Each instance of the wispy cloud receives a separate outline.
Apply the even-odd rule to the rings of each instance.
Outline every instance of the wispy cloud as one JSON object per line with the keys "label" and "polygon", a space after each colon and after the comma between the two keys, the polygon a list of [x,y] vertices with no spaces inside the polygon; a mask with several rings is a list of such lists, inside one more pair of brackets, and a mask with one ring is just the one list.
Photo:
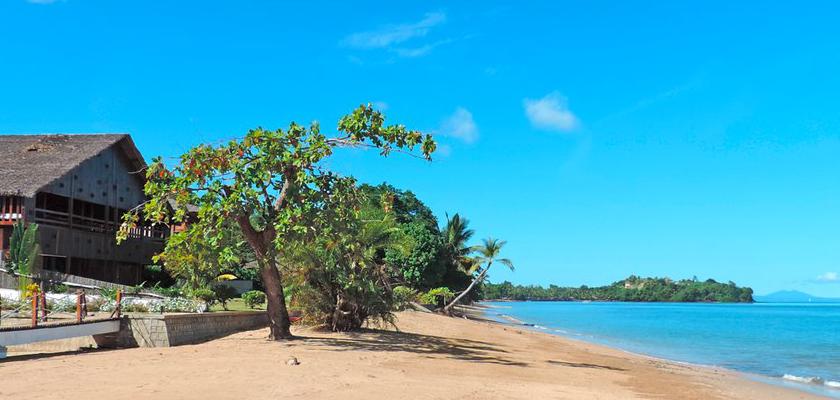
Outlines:
{"label": "wispy cloud", "polygon": [[442,12],[435,12],[431,13],[427,13],[422,20],[414,23],[388,25],[377,30],[372,31],[355,33],[348,36],[342,40],[342,44],[350,47],[363,49],[386,48],[396,44],[399,44],[413,38],[426,36],[430,29],[445,22],[447,16]]}
{"label": "wispy cloud", "polygon": [[354,49],[363,50],[383,49],[402,57],[419,57],[429,54],[434,48],[452,41],[451,39],[441,40],[437,42],[407,46],[403,44],[413,39],[424,38],[434,28],[446,22],[446,13],[438,11],[425,14],[421,20],[412,23],[394,24],[387,25],[372,31],[352,33],[339,42],[342,46]]}
{"label": "wispy cloud", "polygon": [[840,283],[840,275],[836,272],[827,272],[825,273],[820,275],[815,279],[819,282],[828,283],[833,283],[837,282]]}
{"label": "wispy cloud", "polygon": [[402,57],[407,57],[411,58],[424,56],[428,54],[434,49],[439,46],[453,42],[452,39],[445,39],[432,43],[428,44],[418,47],[402,47],[390,49],[393,52]]}
{"label": "wispy cloud", "polygon": [[555,91],[539,99],[524,99],[523,102],[525,113],[531,124],[540,129],[555,131],[567,132],[576,128],[579,124],[578,118],[574,115],[568,107],[566,99],[560,93]]}
{"label": "wispy cloud", "polygon": [[478,138],[479,133],[478,128],[474,120],[472,113],[463,107],[458,107],[453,114],[446,118],[441,125],[440,132],[443,135],[454,137],[468,143],[474,143]]}

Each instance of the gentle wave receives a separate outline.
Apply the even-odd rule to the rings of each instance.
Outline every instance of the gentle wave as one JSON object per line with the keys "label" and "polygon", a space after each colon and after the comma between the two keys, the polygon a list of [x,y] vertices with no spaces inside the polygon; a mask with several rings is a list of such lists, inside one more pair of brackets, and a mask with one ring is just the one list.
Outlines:
{"label": "gentle wave", "polygon": [[826,381],[822,378],[818,377],[804,377],[788,374],[784,374],[782,378],[785,380],[801,383],[817,385],[822,385],[831,388],[836,389],[840,389],[840,382],[834,381]]}
{"label": "gentle wave", "polygon": [[784,374],[782,378],[786,380],[802,383],[815,384],[823,384],[823,379],[819,377],[802,377],[794,375],[788,374]]}

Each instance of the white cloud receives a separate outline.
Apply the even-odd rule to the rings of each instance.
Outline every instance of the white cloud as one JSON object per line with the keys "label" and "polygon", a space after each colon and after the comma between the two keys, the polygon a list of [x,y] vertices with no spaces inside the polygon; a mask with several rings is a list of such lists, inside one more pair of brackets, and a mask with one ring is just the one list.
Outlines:
{"label": "white cloud", "polygon": [[389,108],[389,104],[383,101],[375,101],[371,103],[377,110],[381,111],[385,111]]}
{"label": "white cloud", "polygon": [[384,27],[378,30],[365,32],[360,32],[352,34],[344,38],[341,43],[346,46],[361,49],[366,49],[387,48],[407,41],[413,38],[422,37],[426,36],[430,29],[445,22],[446,20],[446,14],[442,12],[432,12],[425,15],[423,19],[417,22],[413,23],[390,25]]}
{"label": "white cloud", "polygon": [[455,112],[443,121],[440,130],[443,135],[455,137],[467,143],[472,143],[476,141],[478,137],[478,128],[474,120],[471,112],[462,107],[458,107]]}
{"label": "white cloud", "polygon": [[827,272],[823,274],[822,274],[817,277],[817,281],[822,282],[840,282],[840,275],[836,272]]}
{"label": "white cloud", "polygon": [[541,129],[557,131],[570,131],[576,128],[579,124],[577,117],[569,109],[567,105],[566,99],[557,92],[553,92],[539,99],[524,99],[523,103],[526,115],[532,125]]}

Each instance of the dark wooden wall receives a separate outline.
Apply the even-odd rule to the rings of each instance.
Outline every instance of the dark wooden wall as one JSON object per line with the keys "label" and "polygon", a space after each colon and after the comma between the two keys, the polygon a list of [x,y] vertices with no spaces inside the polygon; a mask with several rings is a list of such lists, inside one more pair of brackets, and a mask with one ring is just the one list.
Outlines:
{"label": "dark wooden wall", "polygon": [[[130,209],[144,201],[142,178],[144,171],[134,171],[118,144],[88,160],[41,190],[44,192],[69,197],[74,201],[80,200],[110,207],[107,218],[115,228],[119,226],[121,216],[116,209]],[[145,239],[130,239],[117,247],[114,231],[102,233],[93,231],[77,224],[72,227],[55,226],[41,223],[40,228],[41,254],[108,261],[116,269],[122,264],[135,264],[144,265],[151,264],[151,257],[162,248],[162,242]],[[27,219],[32,222],[36,199],[30,198],[26,201]]]}

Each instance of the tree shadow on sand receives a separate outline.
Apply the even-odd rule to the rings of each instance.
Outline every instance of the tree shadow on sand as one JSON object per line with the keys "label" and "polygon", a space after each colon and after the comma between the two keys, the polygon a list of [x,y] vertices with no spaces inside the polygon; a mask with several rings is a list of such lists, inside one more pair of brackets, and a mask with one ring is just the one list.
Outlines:
{"label": "tree shadow on sand", "polygon": [[341,337],[311,337],[301,338],[306,344],[310,345],[326,347],[333,351],[407,352],[424,355],[430,358],[437,356],[442,356],[454,359],[473,362],[498,364],[510,366],[527,367],[527,363],[511,360],[504,357],[506,351],[495,346],[490,343],[466,339],[447,338],[413,333],[368,329],[358,332],[348,333]]}
{"label": "tree shadow on sand", "polygon": [[627,371],[623,368],[609,366],[605,365],[592,364],[588,363],[577,363],[561,361],[553,360],[547,360],[548,363],[567,367],[582,368],[600,369],[616,371]]}

